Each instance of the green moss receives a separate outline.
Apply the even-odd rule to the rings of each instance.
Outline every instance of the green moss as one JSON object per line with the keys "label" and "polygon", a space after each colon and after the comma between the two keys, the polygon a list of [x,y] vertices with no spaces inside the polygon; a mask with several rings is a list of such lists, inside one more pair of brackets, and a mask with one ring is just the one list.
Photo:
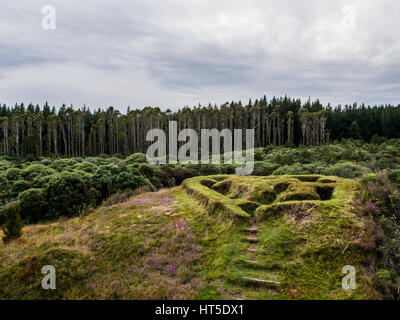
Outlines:
{"label": "green moss", "polygon": [[231,217],[238,217],[245,218],[251,216],[238,205],[244,205],[243,201],[238,201],[235,199],[230,199],[224,196],[218,192],[211,189],[203,185],[202,180],[204,184],[204,178],[197,178],[193,178],[185,180],[183,184],[183,188],[191,195],[197,199],[202,204],[205,206],[209,213],[214,214],[220,214]]}
{"label": "green moss", "polygon": [[296,183],[290,185],[285,192],[283,192],[278,196],[277,201],[278,202],[282,202],[294,200],[320,200],[320,197],[316,191],[314,186],[303,183]]}
{"label": "green moss", "polygon": [[318,179],[317,182],[319,183],[323,183],[321,184],[327,183],[331,184],[332,183],[336,183],[337,181],[337,179],[324,177],[322,177]]}
{"label": "green moss", "polygon": [[200,291],[197,295],[196,298],[196,300],[219,300],[221,299],[221,295],[220,294],[215,286],[208,286]]}
{"label": "green moss", "polygon": [[[83,298],[91,296],[89,291],[84,288],[84,280],[89,276],[87,267],[88,263],[87,258],[78,251],[59,249],[51,249],[47,251],[41,251],[25,259],[0,273],[0,286],[2,293],[1,298],[6,299],[67,299],[73,296]],[[41,272],[41,268],[46,265],[51,265],[55,267],[56,271],[56,290],[44,290],[41,285],[41,281],[44,276]]]}

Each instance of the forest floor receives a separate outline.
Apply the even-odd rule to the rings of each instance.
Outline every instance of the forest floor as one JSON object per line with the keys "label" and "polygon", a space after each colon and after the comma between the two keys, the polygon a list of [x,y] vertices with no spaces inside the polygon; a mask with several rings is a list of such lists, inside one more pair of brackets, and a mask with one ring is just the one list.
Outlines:
{"label": "forest floor", "polygon": [[[366,252],[363,246],[368,240],[364,221],[352,212],[351,201],[357,187],[353,180],[316,176],[307,178],[291,176],[273,177],[208,176],[189,179],[180,187],[141,194],[119,204],[99,208],[85,216],[48,223],[25,226],[21,238],[8,244],[0,243],[0,299],[367,299],[377,297],[369,277],[363,268]],[[349,291],[342,290],[342,268],[345,264],[355,266],[357,273],[357,289]],[[41,270],[47,264],[56,268],[56,290],[42,290],[41,283],[43,276]]]}

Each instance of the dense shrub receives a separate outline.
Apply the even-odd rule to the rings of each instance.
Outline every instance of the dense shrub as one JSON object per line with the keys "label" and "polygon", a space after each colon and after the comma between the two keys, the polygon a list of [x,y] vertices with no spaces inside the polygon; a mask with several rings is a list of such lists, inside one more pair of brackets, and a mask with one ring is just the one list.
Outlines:
{"label": "dense shrub", "polygon": [[22,169],[22,174],[23,178],[31,181],[38,177],[48,176],[54,174],[55,174],[55,170],[42,164],[32,164]]}
{"label": "dense shrub", "polygon": [[127,164],[140,163],[147,163],[147,159],[145,154],[141,153],[134,153],[127,157],[125,161]]}
{"label": "dense shrub", "polygon": [[201,175],[206,175],[204,176],[211,175],[216,175],[221,174],[221,170],[219,166],[220,165],[212,164],[187,164],[183,167],[187,169],[192,169],[197,170],[200,174]]}
{"label": "dense shrub", "polygon": [[309,170],[299,163],[295,163],[295,164],[288,166],[290,165],[283,166],[276,169],[273,173],[275,175],[293,175],[304,174],[308,174],[310,173]]}
{"label": "dense shrub", "polygon": [[34,188],[42,188],[46,189],[50,180],[52,176],[53,175],[49,175],[47,176],[39,176],[34,179],[31,184],[31,187]]}
{"label": "dense shrub", "polygon": [[375,243],[377,263],[373,263],[369,266],[375,273],[375,286],[381,291],[383,298],[399,300],[400,296],[400,199],[400,190],[395,187],[390,181],[386,172],[378,172],[375,176],[369,175],[361,180],[363,189],[357,206],[357,210],[374,223],[370,223],[370,236]]}
{"label": "dense shrub", "polygon": [[49,202],[49,213],[52,218],[60,216],[72,216],[85,207],[96,202],[96,199],[92,199],[88,198],[90,175],[81,171],[82,172],[70,172],[64,171],[51,177],[48,184],[47,190]]}
{"label": "dense shrub", "polygon": [[400,169],[397,168],[392,170],[391,169],[389,177],[392,182],[398,185],[400,185]]}
{"label": "dense shrub", "polygon": [[302,148],[299,153],[298,156],[298,160],[299,162],[304,164],[305,163],[311,163],[313,159],[313,154],[309,149],[303,148]]}
{"label": "dense shrub", "polygon": [[75,169],[89,173],[95,173],[98,167],[97,165],[91,162],[89,162],[85,161],[85,162],[80,163],[74,166],[74,170]]}
{"label": "dense shrub", "polygon": [[235,164],[221,164],[220,167],[221,173],[224,174],[235,174],[235,172],[237,165]]}
{"label": "dense shrub", "polygon": [[3,240],[5,244],[11,241],[20,237],[22,233],[23,222],[20,216],[20,207],[18,202],[14,202],[5,206],[3,210],[4,210],[5,222],[2,228],[4,233]]}
{"label": "dense shrub", "polygon": [[142,164],[139,166],[139,170],[142,175],[149,179],[150,179],[155,176],[156,170],[155,166],[148,164]]}
{"label": "dense shrub", "polygon": [[0,157],[0,172],[4,172],[8,169],[14,166],[15,165],[11,162],[4,159],[1,159]]}
{"label": "dense shrub", "polygon": [[351,162],[346,161],[344,162],[340,162],[327,168],[324,172],[325,175],[331,175],[338,176],[344,178],[352,178],[361,177],[363,174],[371,172],[369,171],[371,170],[367,167],[355,164]]}
{"label": "dense shrub", "polygon": [[11,181],[15,181],[20,179],[22,175],[22,173],[20,169],[16,168],[9,168],[4,174],[7,180]]}
{"label": "dense shrub", "polygon": [[21,215],[22,219],[28,223],[34,223],[48,218],[49,210],[46,191],[44,189],[32,188],[19,194],[18,199],[21,209]]}
{"label": "dense shrub", "polygon": [[378,145],[384,143],[386,140],[386,138],[382,137],[377,134],[374,134],[371,139],[370,142],[370,143]]}
{"label": "dense shrub", "polygon": [[99,166],[101,162],[101,159],[96,157],[87,157],[86,159],[85,157],[85,162],[88,162],[93,164],[97,166]]}
{"label": "dense shrub", "polygon": [[26,190],[30,187],[28,182],[24,180],[19,180],[15,181],[11,188],[10,192],[11,196],[16,197],[18,196],[18,194]]}
{"label": "dense shrub", "polygon": [[383,213],[400,219],[400,204],[398,194],[399,196],[399,190],[393,185],[388,177],[387,172],[383,171],[384,172],[379,172],[374,175],[370,175],[364,176],[361,180],[364,187],[364,198],[367,200],[373,201],[381,208]]}
{"label": "dense shrub", "polygon": [[265,162],[257,161],[259,162],[254,162],[254,175],[265,176],[271,175],[279,166],[278,164],[268,163],[270,162]]}
{"label": "dense shrub", "polygon": [[71,168],[78,163],[76,160],[72,159],[57,159],[52,162],[50,166],[51,168],[59,172],[60,172],[66,169]]}
{"label": "dense shrub", "polygon": [[140,175],[140,176],[133,175],[132,173],[128,172],[121,172],[117,177],[116,182],[118,186],[118,191],[122,192],[124,190],[129,188],[130,189],[134,190],[142,186],[147,186],[151,189],[154,190],[154,186],[152,185],[148,179]]}
{"label": "dense shrub", "polygon": [[264,155],[263,149],[262,149],[259,148],[254,150],[254,161],[263,161],[264,159],[265,153]]}
{"label": "dense shrub", "polygon": [[101,194],[101,198],[106,198],[110,195],[112,194],[113,182],[114,181],[116,177],[112,174],[108,167],[109,166],[102,166],[97,169],[97,170],[93,177],[93,181],[95,185],[97,190],[99,190]]}
{"label": "dense shrub", "polygon": [[165,186],[168,186],[170,180],[173,180],[174,184],[170,185],[180,185],[185,179],[193,177],[200,175],[200,172],[194,169],[190,168],[175,167],[171,166],[163,165],[165,166],[161,166],[161,171],[163,174],[164,179],[168,179],[169,180],[165,180]]}
{"label": "dense shrub", "polygon": [[52,162],[50,159],[41,159],[40,162],[42,164],[45,166],[50,166]]}
{"label": "dense shrub", "polygon": [[126,168],[127,171],[130,172],[135,175],[140,175],[141,173],[139,169],[140,164],[129,164],[131,165],[127,165]]}

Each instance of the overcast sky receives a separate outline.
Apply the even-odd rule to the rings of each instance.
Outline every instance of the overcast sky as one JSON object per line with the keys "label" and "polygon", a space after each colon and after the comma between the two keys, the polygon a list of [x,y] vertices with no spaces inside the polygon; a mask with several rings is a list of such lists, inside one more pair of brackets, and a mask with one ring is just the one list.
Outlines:
{"label": "overcast sky", "polygon": [[[0,0],[0,103],[13,104],[18,102],[43,104],[47,100],[52,105],[71,104],[75,106],[104,107],[112,105],[123,111],[128,107],[156,106],[175,109],[182,106],[243,100],[285,95],[302,99],[319,98],[324,103],[342,104],[355,102],[399,104],[400,100],[400,1],[396,0],[331,0],[279,0],[273,1],[259,0],[158,0],[135,1],[129,0]],[[56,30],[45,30],[42,26],[42,6],[51,4],[56,10]]]}

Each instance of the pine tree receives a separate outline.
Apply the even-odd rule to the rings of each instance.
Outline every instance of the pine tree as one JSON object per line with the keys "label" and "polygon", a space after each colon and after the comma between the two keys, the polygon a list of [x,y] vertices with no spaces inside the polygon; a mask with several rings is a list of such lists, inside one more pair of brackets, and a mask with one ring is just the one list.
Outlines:
{"label": "pine tree", "polygon": [[359,129],[358,123],[355,121],[353,121],[350,127],[349,132],[349,137],[355,139],[361,139]]}
{"label": "pine tree", "polygon": [[20,206],[18,202],[13,202],[4,207],[5,220],[5,224],[3,226],[3,230],[4,234],[3,239],[4,243],[8,243],[13,240],[18,238],[22,235],[22,231],[23,223],[20,214]]}

